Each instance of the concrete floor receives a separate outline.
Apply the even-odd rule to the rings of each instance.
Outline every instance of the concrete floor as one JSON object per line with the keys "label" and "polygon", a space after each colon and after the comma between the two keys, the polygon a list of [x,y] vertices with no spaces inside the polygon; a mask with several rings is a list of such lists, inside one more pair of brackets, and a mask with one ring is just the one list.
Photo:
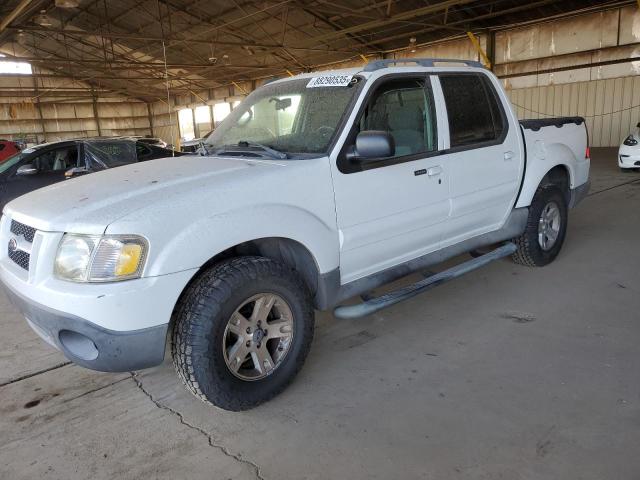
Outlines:
{"label": "concrete floor", "polygon": [[381,313],[355,321],[338,321],[328,313],[319,314],[316,338],[307,364],[289,390],[269,403],[246,413],[229,413],[202,404],[183,389],[168,360],[163,366],[134,374],[101,374],[67,364],[62,356],[41,342],[1,296],[0,354],[0,479],[64,478],[317,479],[365,478],[496,479],[640,479],[640,381],[640,254],[640,173],[622,174],[616,168],[614,150],[593,151],[592,193],[571,215],[567,243],[556,262],[544,269],[529,269],[504,260]]}

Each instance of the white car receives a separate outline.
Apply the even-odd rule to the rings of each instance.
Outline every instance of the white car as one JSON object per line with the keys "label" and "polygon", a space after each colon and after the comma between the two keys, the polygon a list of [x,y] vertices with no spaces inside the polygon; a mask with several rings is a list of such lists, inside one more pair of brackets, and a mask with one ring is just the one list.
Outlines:
{"label": "white car", "polygon": [[[498,78],[476,62],[415,59],[375,61],[362,68],[306,74],[271,82],[251,93],[208,138],[204,155],[156,160],[82,177],[36,191],[6,205],[0,228],[0,280],[35,332],[77,364],[101,371],[129,371],[161,364],[168,341],[177,372],[189,390],[203,400],[231,411],[257,406],[282,391],[300,370],[310,348],[314,329],[314,309],[335,309],[336,316],[349,319],[385,307],[494,259],[510,255],[521,264],[541,267],[556,259],[565,238],[568,213],[589,191],[589,165],[586,123],[579,117],[518,121]],[[413,272],[464,253],[497,244],[496,250],[405,288],[360,304],[339,306],[342,302]]]}
{"label": "white car", "polygon": [[640,169],[640,123],[638,123],[636,130],[627,137],[625,139],[619,148],[618,157],[618,164],[622,172],[628,172]]}

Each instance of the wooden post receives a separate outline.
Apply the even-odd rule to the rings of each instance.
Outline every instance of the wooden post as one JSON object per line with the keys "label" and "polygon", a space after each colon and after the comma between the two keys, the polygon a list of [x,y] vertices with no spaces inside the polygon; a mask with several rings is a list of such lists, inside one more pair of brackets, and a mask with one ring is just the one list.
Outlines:
{"label": "wooden post", "polygon": [[98,136],[102,136],[101,128],[100,123],[98,112],[97,104],[97,100],[95,92],[93,85],[91,87],[92,97],[93,109],[94,117],[96,124],[97,128]]}
{"label": "wooden post", "polygon": [[150,102],[147,102],[148,121],[149,123],[150,135],[155,138],[154,129],[153,118],[151,104]]}
{"label": "wooden post", "polygon": [[487,33],[487,54],[488,60],[491,66],[490,69],[493,70],[495,63],[496,59],[495,57],[496,53],[495,42],[495,31],[492,30]]}
{"label": "wooden post", "polygon": [[199,138],[199,130],[196,122],[195,109],[196,108],[190,108],[192,114],[192,118],[194,134],[194,138]]}
{"label": "wooden post", "polygon": [[[44,143],[46,140],[46,131],[45,124],[42,112],[42,110],[39,98],[40,97],[39,92],[38,84],[37,79],[34,75],[33,80],[35,96],[35,101],[40,123],[43,138],[41,139]],[[37,132],[36,134],[36,143],[40,143]],[[35,73],[35,67],[34,70]]]}

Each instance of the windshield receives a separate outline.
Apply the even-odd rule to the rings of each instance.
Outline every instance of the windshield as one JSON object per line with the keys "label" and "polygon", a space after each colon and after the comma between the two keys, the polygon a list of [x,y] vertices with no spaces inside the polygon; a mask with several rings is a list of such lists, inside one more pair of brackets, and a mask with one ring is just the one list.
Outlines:
{"label": "windshield", "polygon": [[22,156],[22,152],[18,152],[4,160],[0,165],[0,173],[4,172],[10,168],[15,165],[21,160]]}
{"label": "windshield", "polygon": [[264,147],[291,155],[300,154],[325,154],[351,101],[359,90],[362,83],[358,77],[344,76],[334,76],[345,80],[340,85],[312,84],[317,77],[286,81],[264,86],[250,94],[222,123],[207,139],[205,144],[214,150],[232,146],[255,146]]}

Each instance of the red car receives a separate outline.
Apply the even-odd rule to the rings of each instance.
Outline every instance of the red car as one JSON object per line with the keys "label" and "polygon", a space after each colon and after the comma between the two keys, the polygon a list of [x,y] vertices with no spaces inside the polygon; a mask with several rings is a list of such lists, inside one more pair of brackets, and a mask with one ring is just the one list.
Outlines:
{"label": "red car", "polygon": [[16,142],[5,140],[0,140],[0,164],[17,153],[19,153],[21,150]]}

